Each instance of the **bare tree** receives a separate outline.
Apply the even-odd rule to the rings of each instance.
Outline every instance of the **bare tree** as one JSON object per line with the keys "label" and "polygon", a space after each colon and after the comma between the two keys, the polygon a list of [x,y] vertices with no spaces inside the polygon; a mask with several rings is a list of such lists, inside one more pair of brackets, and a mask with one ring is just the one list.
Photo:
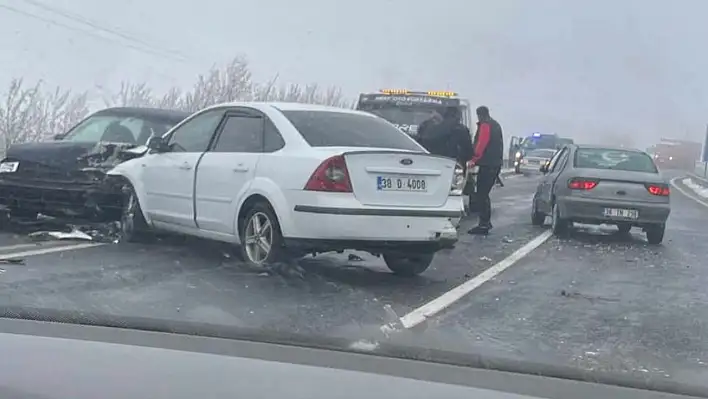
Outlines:
{"label": "bare tree", "polygon": [[[192,112],[217,103],[236,101],[281,101],[311,103],[345,107],[350,105],[338,87],[330,87],[323,90],[316,84],[302,86],[298,84],[278,84],[278,75],[266,83],[253,83],[248,60],[240,55],[221,68],[215,66],[205,74],[199,75],[191,89],[184,91],[179,88],[173,88],[163,95],[159,95],[146,83],[123,82],[117,92],[111,93],[101,87],[97,87],[107,107],[122,106],[151,107],[179,109]],[[33,85],[26,85],[22,79],[12,79],[0,106],[0,153],[14,143],[45,140],[59,133],[64,133],[86,116],[89,111],[87,104],[88,93],[76,93],[58,88],[47,91],[43,91],[43,83],[39,81]]]}
{"label": "bare tree", "polygon": [[38,82],[31,86],[25,86],[23,79],[13,79],[10,83],[5,96],[4,104],[0,105],[0,135],[3,151],[13,144],[18,143],[43,140],[55,134],[63,132],[83,118],[88,111],[86,104],[86,94],[73,95],[70,91],[64,91],[58,88],[46,94],[41,92],[42,81]]}
{"label": "bare tree", "polygon": [[279,101],[312,103],[344,107],[350,106],[339,88],[333,86],[322,91],[317,84],[311,84],[303,87],[297,84],[289,84],[277,85],[278,75],[264,84],[253,82],[248,60],[239,55],[222,68],[215,66],[206,74],[199,75],[191,90],[183,91],[174,87],[161,97],[155,95],[153,91],[144,83],[137,84],[128,82],[123,82],[118,93],[103,97],[107,106],[152,106],[179,109],[192,112],[214,104],[235,101]]}

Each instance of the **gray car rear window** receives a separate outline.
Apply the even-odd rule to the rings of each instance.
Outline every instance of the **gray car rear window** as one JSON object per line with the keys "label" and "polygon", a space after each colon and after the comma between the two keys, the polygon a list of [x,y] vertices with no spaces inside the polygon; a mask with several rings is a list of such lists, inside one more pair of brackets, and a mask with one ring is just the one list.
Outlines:
{"label": "gray car rear window", "polygon": [[580,148],[576,150],[574,158],[574,168],[581,168],[611,170],[652,173],[658,173],[657,168],[650,156],[644,153],[638,151],[595,148]]}
{"label": "gray car rear window", "polygon": [[281,111],[300,133],[310,146],[315,147],[366,147],[408,150],[421,152],[425,150],[394,126],[380,118],[343,112],[321,111]]}

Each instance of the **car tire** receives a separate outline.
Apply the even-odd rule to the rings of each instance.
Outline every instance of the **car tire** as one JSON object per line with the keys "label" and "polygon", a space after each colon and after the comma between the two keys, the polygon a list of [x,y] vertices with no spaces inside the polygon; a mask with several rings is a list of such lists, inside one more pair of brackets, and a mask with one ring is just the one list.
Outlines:
{"label": "car tire", "polygon": [[561,218],[559,207],[555,202],[552,209],[552,231],[555,236],[559,237],[563,237],[567,235],[569,231],[570,227],[570,223],[568,220]]}
{"label": "car tire", "polygon": [[645,228],[648,243],[652,245],[658,245],[662,243],[664,237],[665,231],[665,227],[666,226],[663,224],[652,226]]}
{"label": "car tire", "polygon": [[389,254],[383,254],[383,258],[388,268],[396,275],[404,277],[413,277],[421,274],[428,269],[434,258],[435,253],[423,253],[412,255]]}
{"label": "car tire", "polygon": [[[241,241],[240,247],[242,258],[250,267],[262,268],[266,265],[286,260],[286,249],[284,245],[284,241],[277,217],[271,206],[265,202],[257,202],[248,209],[244,218],[239,227],[239,237]],[[263,244],[268,244],[267,251]]]}
{"label": "car tire", "polygon": [[632,225],[631,224],[623,223],[622,224],[618,224],[617,226],[620,234],[628,234],[630,231],[632,227]]}
{"label": "car tire", "polygon": [[147,241],[150,234],[150,228],[144,216],[138,197],[134,188],[129,182],[122,187],[123,199],[120,224],[120,240],[126,242],[143,242]]}
{"label": "car tire", "polygon": [[545,222],[546,216],[546,214],[538,211],[537,204],[535,198],[532,202],[531,219],[532,225],[537,226],[543,226]]}

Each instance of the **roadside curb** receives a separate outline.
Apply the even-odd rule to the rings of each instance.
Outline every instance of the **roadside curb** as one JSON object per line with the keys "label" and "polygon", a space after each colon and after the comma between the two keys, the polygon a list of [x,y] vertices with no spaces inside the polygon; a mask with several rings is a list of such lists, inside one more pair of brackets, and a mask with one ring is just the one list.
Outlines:
{"label": "roadside curb", "polygon": [[687,176],[676,177],[670,180],[670,185],[676,189],[685,196],[706,207],[708,207],[708,202],[704,199],[700,198],[700,196],[691,189],[685,186],[677,181],[687,178],[692,178],[692,176]]}
{"label": "roadside curb", "polygon": [[695,173],[689,172],[688,175],[688,177],[698,180],[699,180],[699,184],[704,184],[708,186],[708,180],[707,178],[696,175]]}

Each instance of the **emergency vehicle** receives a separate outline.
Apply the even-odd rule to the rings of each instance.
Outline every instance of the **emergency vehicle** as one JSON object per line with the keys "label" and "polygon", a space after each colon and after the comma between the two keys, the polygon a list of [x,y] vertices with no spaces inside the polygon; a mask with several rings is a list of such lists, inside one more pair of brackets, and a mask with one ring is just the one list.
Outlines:
{"label": "emergency vehicle", "polygon": [[514,168],[515,173],[520,173],[520,166],[525,154],[529,151],[540,149],[558,149],[567,144],[574,144],[573,140],[569,138],[565,138],[561,137],[556,134],[550,134],[535,132],[530,135],[523,137],[512,136],[509,149],[509,158],[510,166]]}

